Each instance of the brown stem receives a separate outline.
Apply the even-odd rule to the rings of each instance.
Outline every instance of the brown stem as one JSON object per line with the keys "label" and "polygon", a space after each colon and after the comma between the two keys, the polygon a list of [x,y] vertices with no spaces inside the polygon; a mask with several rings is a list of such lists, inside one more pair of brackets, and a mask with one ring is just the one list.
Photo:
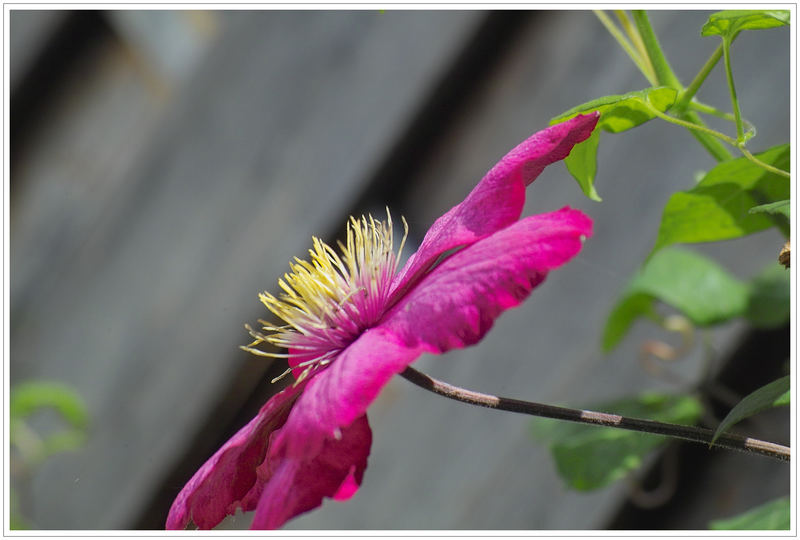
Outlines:
{"label": "brown stem", "polygon": [[[457,401],[485,407],[542,417],[594,425],[599,425],[666,436],[710,445],[715,432],[704,428],[666,423],[586,410],[573,409],[506,398],[476,392],[451,385],[433,378],[408,366],[400,375],[411,382],[422,388]],[[790,448],[774,443],[732,434],[722,434],[713,442],[715,446],[762,455],[783,461],[790,461]]]}

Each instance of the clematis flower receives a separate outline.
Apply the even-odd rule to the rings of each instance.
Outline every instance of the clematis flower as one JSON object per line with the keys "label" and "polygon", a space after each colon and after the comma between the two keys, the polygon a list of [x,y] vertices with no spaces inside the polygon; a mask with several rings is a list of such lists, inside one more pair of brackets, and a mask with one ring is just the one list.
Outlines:
{"label": "clematis flower", "polygon": [[[372,438],[365,411],[386,383],[424,353],[438,354],[478,343],[502,312],[520,304],[549,273],[575,256],[592,230],[591,220],[580,211],[568,208],[520,219],[527,187],[547,165],[566,158],[573,146],[589,137],[598,119],[596,114],[579,116],[536,133],[507,154],[460,203],[434,222],[417,250],[398,273],[399,249],[395,252],[391,216],[384,222],[371,218],[349,219],[346,242],[339,244],[340,254],[315,237],[308,262],[296,258],[279,284],[284,293],[277,297],[265,292],[259,298],[282,323],[262,322],[261,330],[248,329],[255,340],[245,349],[263,356],[286,356],[295,383],[278,393],[195,473],[174,501],[166,523],[167,529],[182,529],[192,521],[200,528],[211,528],[240,508],[254,512],[253,529],[277,528],[295,516],[319,506],[325,496],[342,501],[354,495],[363,479]],[[278,354],[274,346],[289,352]]]}

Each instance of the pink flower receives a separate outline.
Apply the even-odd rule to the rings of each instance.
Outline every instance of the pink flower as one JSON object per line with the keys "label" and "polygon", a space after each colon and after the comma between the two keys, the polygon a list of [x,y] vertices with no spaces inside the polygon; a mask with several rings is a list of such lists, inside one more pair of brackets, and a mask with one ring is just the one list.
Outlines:
{"label": "pink flower", "polygon": [[[285,293],[278,297],[262,292],[260,299],[283,322],[280,327],[263,321],[262,331],[249,330],[255,341],[245,348],[259,355],[287,357],[296,382],[271,398],[248,424],[229,440],[196,472],[174,501],[165,526],[179,530],[192,521],[200,528],[211,528],[238,508],[254,512],[253,529],[276,528],[295,516],[319,506],[324,496],[344,501],[358,491],[367,463],[372,438],[365,411],[386,383],[424,353],[440,353],[478,343],[503,311],[519,305],[553,268],[557,268],[576,255],[591,232],[591,220],[579,211],[568,208],[520,219],[527,187],[546,166],[566,157],[574,145],[586,139],[597,124],[597,114],[579,116],[536,133],[507,154],[460,203],[438,219],[427,232],[419,249],[397,273],[398,257],[393,248],[391,220],[350,219],[346,244],[339,244],[341,255],[315,237],[310,262],[297,259],[279,284]],[[255,348],[263,343],[289,350],[285,355]]]}

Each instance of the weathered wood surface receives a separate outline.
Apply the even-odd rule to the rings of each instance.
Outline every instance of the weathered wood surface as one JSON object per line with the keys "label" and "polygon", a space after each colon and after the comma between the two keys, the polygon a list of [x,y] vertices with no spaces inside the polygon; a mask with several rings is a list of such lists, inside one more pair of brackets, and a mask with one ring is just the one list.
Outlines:
{"label": "weathered wood surface", "polygon": [[64,12],[43,10],[41,11],[19,11],[14,14],[13,25],[14,29],[11,33],[9,43],[10,49],[9,53],[13,60],[9,66],[9,85],[12,91],[16,91],[23,80],[30,72],[46,47],[48,42],[56,32],[66,17]]}
{"label": "weathered wood surface", "polygon": [[[114,129],[95,117],[97,124],[55,126],[60,144],[39,177],[24,177],[26,166],[17,171],[21,191],[12,210],[12,380],[36,377],[56,378],[76,386],[91,408],[92,434],[85,452],[55,458],[40,471],[33,491],[37,506],[34,519],[42,528],[117,528],[130,526],[162,475],[170,468],[244,362],[253,361],[236,348],[247,339],[241,325],[261,315],[256,292],[275,283],[290,258],[318,232],[333,229],[434,86],[483,17],[477,13],[418,14],[412,13],[239,12],[220,14],[221,34],[182,92],[157,112],[160,117],[137,154],[131,155],[107,139],[126,134],[127,124]],[[99,162],[130,159],[136,161],[121,171],[101,169],[114,178],[92,172]],[[73,141],[92,142],[97,154],[69,153]],[[120,118],[132,111],[117,103],[116,119],[135,124],[140,118]],[[125,85],[109,85],[112,95],[135,92]]]}
{"label": "weathered wood surface", "polygon": [[[663,205],[671,192],[691,186],[694,172],[712,166],[711,159],[684,129],[653,122],[628,134],[602,136],[597,187],[605,202],[593,203],[584,198],[562,164],[549,167],[528,189],[527,213],[550,211],[568,205],[585,210],[595,220],[595,233],[576,260],[551,275],[523,306],[503,315],[485,339],[473,348],[420,360],[415,366],[451,383],[498,395],[577,406],[649,390],[677,391],[681,388],[646,373],[637,362],[637,346],[645,339],[665,337],[652,326],[640,323],[616,352],[604,357],[599,351],[599,333],[612,304],[654,243]],[[369,412],[375,439],[362,490],[346,504],[331,502],[289,524],[288,528],[381,529],[603,529],[628,491],[624,482],[598,492],[582,493],[566,490],[546,449],[532,440],[529,418],[468,406],[426,393],[403,380],[394,380]],[[439,144],[431,152],[409,191],[392,207],[405,215],[418,235],[441,213],[460,201],[487,169],[511,147],[565,109],[602,95],[622,93],[648,84],[590,12],[559,12],[534,17],[505,56],[498,58],[495,72],[469,100]],[[788,140],[788,31],[737,39],[734,69],[741,73],[763,73],[763,77],[739,77],[736,84],[748,116],[760,129],[753,146],[762,150]],[[654,12],[651,19],[677,74],[688,81],[718,43],[698,37],[706,12]],[[757,466],[764,475],[757,489],[720,492],[686,522],[676,522],[673,527],[697,527],[703,520],[734,514],[789,491],[789,469],[782,463],[760,462]],[[750,276],[775,257],[780,235],[769,232],[706,250],[740,277]],[[729,101],[722,71],[716,72],[700,98],[724,107]],[[703,364],[697,353],[677,365],[679,375],[697,381]],[[732,324],[715,331],[715,342],[723,347],[741,327]],[[751,466],[752,457],[736,454],[727,457],[730,472]],[[763,99],[764,80],[771,80],[770,100]]]}
{"label": "weathered wood surface", "polygon": [[[81,175],[68,142],[93,128],[66,124],[16,174],[27,172],[12,210],[12,381],[32,377],[56,378],[74,384],[89,402],[94,420],[91,442],[84,453],[59,457],[42,469],[35,486],[38,524],[56,529],[132,527],[155,490],[211,414],[228,423],[257,382],[239,382],[243,395],[224,396],[242,375],[263,373],[263,363],[235,350],[245,337],[240,325],[262,315],[254,293],[273,286],[291,257],[306,252],[309,236],[335,230],[386,160],[440,80],[473,36],[483,14],[451,12],[276,13],[218,15],[218,32],[195,73],[157,106],[148,105],[141,89],[134,96],[138,113],[156,116],[147,123],[135,114],[130,120],[141,140],[132,156],[100,138],[91,147],[113,149],[93,160],[81,154],[80,164],[124,161],[124,166]],[[643,371],[636,361],[638,342],[661,334],[641,324],[618,350],[606,357],[599,355],[599,331],[615,298],[652,245],[664,202],[670,192],[691,185],[693,173],[712,164],[690,135],[678,127],[653,124],[629,134],[603,136],[597,181],[603,204],[587,202],[561,164],[549,168],[530,188],[526,212],[550,211],[568,205],[584,209],[595,220],[595,234],[577,260],[550,276],[525,305],[504,315],[481,345],[439,357],[423,357],[416,366],[455,384],[510,397],[578,405],[649,389],[677,389]],[[624,483],[589,495],[566,491],[545,449],[531,439],[528,418],[453,403],[398,380],[391,382],[369,412],[375,439],[362,490],[347,504],[331,502],[289,524],[289,529],[582,529],[604,527],[626,494]],[[480,80],[463,82],[466,96],[430,146],[412,157],[415,173],[387,190],[397,196],[382,200],[380,185],[358,211],[389,205],[409,220],[413,244],[437,216],[461,199],[500,156],[561,111],[598,96],[648,86],[590,12],[542,13],[531,15],[506,49],[499,49]],[[788,140],[788,32],[777,30],[737,39],[734,71],[764,73],[764,77],[736,79],[746,117],[760,128],[754,146],[759,149]],[[677,73],[687,81],[718,43],[699,35],[703,12],[657,12],[651,18]],[[739,276],[749,276],[777,252],[778,236],[768,232],[709,250]],[[777,495],[788,490],[788,468],[770,463],[761,468]],[[700,98],[724,106],[728,96],[721,73],[715,72]],[[682,376],[696,381],[702,363],[696,354],[676,367]],[[719,511],[734,512],[756,503],[739,492]],[[736,324],[714,331],[722,345],[739,331]],[[31,174],[48,147],[62,150]],[[111,142],[127,131],[102,123]],[[246,527],[248,516],[235,516],[226,527]],[[751,458],[734,455],[731,467],[745,467]]]}

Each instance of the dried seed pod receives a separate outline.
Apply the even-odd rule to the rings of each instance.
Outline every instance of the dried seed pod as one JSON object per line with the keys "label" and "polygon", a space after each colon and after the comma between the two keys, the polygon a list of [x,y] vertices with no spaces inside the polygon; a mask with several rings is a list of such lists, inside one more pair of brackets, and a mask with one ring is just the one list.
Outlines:
{"label": "dried seed pod", "polygon": [[779,254],[778,259],[779,263],[783,265],[788,269],[790,265],[791,252],[790,241],[787,241],[784,245]]}

